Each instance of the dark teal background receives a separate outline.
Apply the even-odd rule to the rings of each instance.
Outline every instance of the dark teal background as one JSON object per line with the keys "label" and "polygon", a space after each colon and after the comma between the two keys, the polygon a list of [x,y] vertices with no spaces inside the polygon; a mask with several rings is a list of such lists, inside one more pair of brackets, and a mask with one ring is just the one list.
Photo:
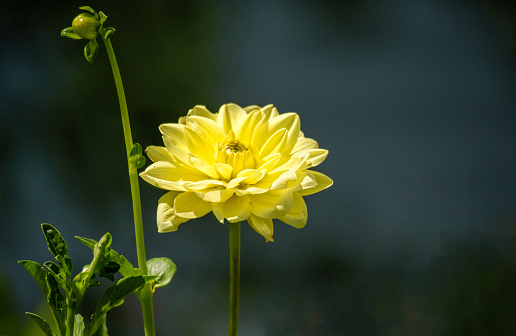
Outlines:
{"label": "dark teal background", "polygon": [[[242,278],[240,328],[241,336],[282,335],[313,336],[376,335],[516,335],[516,52],[515,5],[510,1],[378,0],[357,1],[266,0],[262,1],[92,1],[11,2],[3,5],[0,14],[0,229],[0,335],[39,335],[23,312],[46,312],[39,288],[17,261],[25,258],[43,263],[51,258],[39,226],[45,221],[54,224],[68,241],[77,272],[91,257],[91,251],[72,237],[80,236],[98,239],[108,230],[114,237],[113,247],[136,264],[131,204],[118,102],[103,43],[93,66],[83,59],[84,42],[59,38],[59,32],[70,24],[82,4],[108,14],[107,25],[117,28],[112,39],[126,91],[134,139],[144,147],[162,144],[158,124],[175,121],[198,103],[216,112],[222,103],[233,102],[243,106],[275,104],[280,112],[298,112],[303,131],[331,153],[317,169],[335,179],[334,187],[306,198],[309,214],[308,225],[300,231],[279,222],[275,224],[275,242],[267,243],[244,222],[242,228]],[[141,187],[148,258],[166,255],[177,264],[178,270],[171,284],[155,294],[157,335],[225,335],[227,326],[228,229],[211,215],[182,224],[176,233],[158,234],[155,222],[157,200],[165,192],[142,182]],[[143,335],[138,300],[133,297],[108,315],[110,335]],[[101,289],[91,289],[80,313],[89,317]]]}

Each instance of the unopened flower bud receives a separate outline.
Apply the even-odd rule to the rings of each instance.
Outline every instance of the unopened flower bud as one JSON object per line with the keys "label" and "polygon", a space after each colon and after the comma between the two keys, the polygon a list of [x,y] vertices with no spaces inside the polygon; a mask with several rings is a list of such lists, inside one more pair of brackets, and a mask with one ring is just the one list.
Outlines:
{"label": "unopened flower bud", "polygon": [[98,34],[99,28],[101,24],[99,20],[93,14],[89,13],[82,13],[75,17],[72,22],[72,26],[74,33],[85,39],[91,40],[96,38]]}

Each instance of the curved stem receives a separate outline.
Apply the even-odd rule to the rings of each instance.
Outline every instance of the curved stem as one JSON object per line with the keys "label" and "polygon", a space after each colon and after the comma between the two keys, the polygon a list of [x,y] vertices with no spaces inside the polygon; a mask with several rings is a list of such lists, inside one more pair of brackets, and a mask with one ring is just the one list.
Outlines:
{"label": "curved stem", "polygon": [[[133,146],[130,124],[126,100],[121,77],[112,45],[110,39],[103,39],[105,44],[111,66],[114,78],[120,106],[128,164],[134,219],[136,244],[138,261],[138,265],[142,275],[148,275],[146,260],[143,226],[139,185],[138,175],[136,167],[130,162],[130,152]],[[142,309],[145,333],[146,336],[155,336],[152,297],[153,293],[150,284],[146,284],[138,296]]]}
{"label": "curved stem", "polygon": [[238,333],[239,300],[240,280],[240,222],[235,223],[229,223],[230,258],[230,274],[229,297],[229,313],[228,336],[236,336]]}

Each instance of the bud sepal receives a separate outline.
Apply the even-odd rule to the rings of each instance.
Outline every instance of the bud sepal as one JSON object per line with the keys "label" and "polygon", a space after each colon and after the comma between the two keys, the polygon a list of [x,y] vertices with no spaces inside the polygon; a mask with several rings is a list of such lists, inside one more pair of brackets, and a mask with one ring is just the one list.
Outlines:
{"label": "bud sepal", "polygon": [[96,12],[89,6],[82,6],[78,8],[86,12],[77,15],[72,22],[72,26],[66,28],[61,31],[61,36],[74,40],[82,40],[80,39],[90,40],[84,49],[84,56],[89,63],[93,63],[98,53],[98,45],[95,39],[100,35],[102,39],[107,40],[114,34],[115,30],[113,27],[104,28],[104,24],[108,18],[102,11]]}

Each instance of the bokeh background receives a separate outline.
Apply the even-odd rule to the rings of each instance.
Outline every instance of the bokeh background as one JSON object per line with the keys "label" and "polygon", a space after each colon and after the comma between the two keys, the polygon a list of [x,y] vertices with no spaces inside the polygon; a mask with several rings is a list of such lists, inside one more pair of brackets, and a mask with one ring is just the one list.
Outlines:
{"label": "bokeh background", "polygon": [[[267,243],[247,225],[242,226],[242,277],[240,329],[241,336],[282,335],[312,336],[369,335],[516,335],[516,5],[513,1],[489,0],[368,0],[142,1],[81,1],[13,1],[3,4],[0,13],[0,226],[0,335],[43,335],[23,312],[47,313],[38,285],[16,261],[26,259],[42,262],[51,259],[39,226],[45,221],[57,226],[67,241],[77,270],[90,261],[92,252],[72,237],[80,236],[98,239],[108,230],[114,237],[113,247],[136,264],[132,215],[121,123],[114,84],[103,44],[94,65],[87,64],[82,55],[84,42],[59,38],[59,31],[68,26],[82,4],[107,13],[107,25],[118,29],[112,39],[122,73],[135,140],[145,146],[162,144],[158,124],[175,121],[197,103],[216,111],[222,103],[274,105],[282,112],[296,111],[301,117],[303,131],[331,153],[318,170],[334,178],[334,187],[307,198],[309,222],[301,231],[277,222],[274,243]],[[211,215],[183,224],[176,233],[158,234],[155,223],[156,200],[165,192],[141,182],[147,257],[168,256],[179,266],[174,280],[155,294],[157,335],[225,335],[227,326],[228,230]],[[142,335],[139,302],[132,296],[107,316],[111,335]],[[91,289],[81,311],[88,317],[102,289]]]}

